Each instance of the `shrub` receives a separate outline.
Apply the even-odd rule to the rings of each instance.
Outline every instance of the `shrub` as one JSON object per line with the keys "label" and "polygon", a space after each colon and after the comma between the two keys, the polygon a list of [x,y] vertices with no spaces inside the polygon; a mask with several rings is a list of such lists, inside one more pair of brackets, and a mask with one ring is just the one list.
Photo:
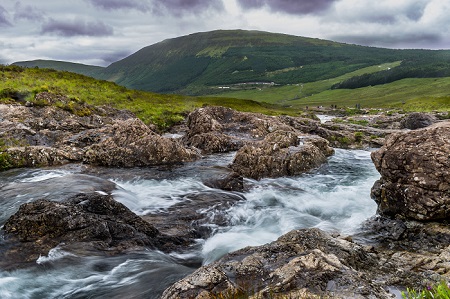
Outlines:
{"label": "shrub", "polygon": [[402,298],[405,299],[450,299],[450,290],[448,282],[442,282],[433,286],[430,286],[425,289],[421,291],[417,291],[413,289],[408,288],[406,292],[402,292]]}

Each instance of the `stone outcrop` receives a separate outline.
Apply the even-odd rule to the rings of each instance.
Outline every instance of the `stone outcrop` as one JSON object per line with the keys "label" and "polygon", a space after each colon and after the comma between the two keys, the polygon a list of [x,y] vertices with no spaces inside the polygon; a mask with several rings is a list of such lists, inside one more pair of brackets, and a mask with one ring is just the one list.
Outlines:
{"label": "stone outcrop", "polygon": [[376,255],[367,251],[363,247],[342,238],[333,237],[317,229],[308,229],[292,231],[269,244],[257,247],[248,247],[229,254],[217,262],[202,267],[192,274],[176,283],[165,291],[161,298],[167,299],[184,298],[216,298],[220,296],[234,298],[233,296],[246,295],[250,298],[270,298],[285,294],[289,298],[315,298],[320,296],[336,298],[392,298],[382,282],[377,282],[373,280],[377,263]]}
{"label": "stone outcrop", "polygon": [[265,177],[276,177],[297,175],[318,167],[327,160],[327,156],[333,155],[334,151],[328,144],[326,140],[317,136],[306,136],[295,130],[289,131],[277,131],[268,134],[264,140],[246,145],[237,152],[235,158],[230,167],[237,173],[243,176],[258,179]]}
{"label": "stone outcrop", "polygon": [[186,240],[182,238],[174,238],[163,235],[153,226],[132,212],[122,204],[116,201],[109,195],[104,195],[97,193],[88,193],[74,196],[62,201],[51,201],[43,199],[21,205],[18,211],[8,219],[4,226],[6,247],[0,251],[8,257],[8,264],[1,266],[8,267],[14,267],[14,262],[23,263],[36,261],[39,256],[48,254],[49,250],[57,246],[68,251],[80,254],[105,254],[110,255],[132,250],[146,248],[155,248],[168,251],[173,250],[175,245],[183,244]]}
{"label": "stone outcrop", "polygon": [[378,205],[378,212],[382,215],[391,217],[421,220],[444,220],[450,218],[450,122],[442,122],[426,128],[392,135],[388,139],[382,148],[372,153],[372,159],[377,169],[381,175],[381,179],[374,184],[371,194]]}
{"label": "stone outcrop", "polygon": [[[162,137],[152,131],[141,121],[137,119],[123,120],[125,121],[118,120],[113,124],[92,132],[86,132],[89,137],[93,134],[101,136],[101,140],[86,148],[86,152],[82,160],[90,164],[107,166],[126,167],[144,166],[164,164],[171,164],[191,161],[196,160],[198,156],[196,152],[185,148],[178,142],[172,139]],[[80,136],[81,139],[85,139],[85,136]]]}
{"label": "stone outcrop", "polygon": [[[5,105],[1,104],[0,109],[0,137],[2,141],[0,145],[0,169],[19,167],[36,167],[60,165],[68,163],[83,162],[96,165],[130,167],[180,163],[195,160],[200,157],[197,152],[186,148],[179,142],[159,135],[128,111],[121,111],[106,107],[91,108],[89,115],[81,116],[55,106],[33,106]],[[65,103],[64,97],[45,93],[45,95],[38,94],[35,99],[43,101],[47,104],[57,102]]]}
{"label": "stone outcrop", "polygon": [[239,112],[229,108],[214,106],[208,106],[196,110],[189,114],[187,121],[188,130],[184,139],[185,145],[197,147],[205,154],[223,152],[236,151],[248,142],[262,139],[268,134],[277,130],[293,130],[288,125],[282,122],[279,118],[256,113]]}
{"label": "stone outcrop", "polygon": [[426,223],[415,221],[394,220],[378,216],[367,221],[361,228],[361,232],[351,237],[347,236],[331,235],[318,229],[305,229],[291,231],[272,243],[256,247],[248,247],[228,254],[216,262],[202,267],[190,275],[174,284],[165,291],[162,298],[236,298],[240,296],[248,298],[395,298],[394,291],[398,294],[408,287],[418,290],[450,278],[450,225],[442,223]]}

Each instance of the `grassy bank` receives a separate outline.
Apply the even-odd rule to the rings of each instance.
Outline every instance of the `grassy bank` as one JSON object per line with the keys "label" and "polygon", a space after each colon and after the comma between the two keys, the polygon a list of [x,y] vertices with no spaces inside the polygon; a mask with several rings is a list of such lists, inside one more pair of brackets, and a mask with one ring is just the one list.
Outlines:
{"label": "grassy bank", "polygon": [[[26,69],[15,66],[0,66],[0,102],[6,103],[34,101],[34,97],[37,93],[46,91],[66,96],[71,100],[72,106],[85,103],[91,105],[109,105],[118,109],[127,109],[133,112],[146,123],[153,123],[163,130],[180,121],[192,110],[205,105],[220,105],[242,111],[258,112],[271,115],[286,114],[295,114],[294,110],[270,104],[256,102],[251,100],[244,100],[232,98],[202,97],[193,97],[177,95],[165,95],[141,91],[131,90],[111,82],[93,79],[93,78],[73,73],[34,68]],[[86,111],[82,113],[90,113]]]}

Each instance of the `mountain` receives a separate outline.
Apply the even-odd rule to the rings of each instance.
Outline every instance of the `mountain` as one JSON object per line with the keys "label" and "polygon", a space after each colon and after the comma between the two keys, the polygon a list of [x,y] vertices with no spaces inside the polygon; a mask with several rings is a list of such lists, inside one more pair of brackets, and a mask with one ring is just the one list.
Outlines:
{"label": "mountain", "polygon": [[61,61],[47,60],[35,60],[31,61],[23,61],[12,63],[16,65],[23,67],[33,68],[35,67],[52,69],[62,71],[67,71],[84,75],[92,77],[96,77],[104,68],[103,67],[81,64]]}
{"label": "mountain", "polygon": [[[335,78],[370,66],[399,62],[395,68],[348,78],[346,82],[336,82],[331,88],[354,88],[387,83],[406,78],[450,77],[450,51],[414,50],[398,50],[359,46],[311,38],[256,31],[234,30],[219,30],[208,32],[203,32],[166,40],[144,48],[133,54],[104,68],[70,64],[58,63],[53,67],[92,76],[96,78],[112,81],[129,88],[164,93],[177,93],[195,95],[221,93],[233,88],[260,85],[285,86],[289,84],[300,84]],[[35,65],[43,67],[42,62]]]}

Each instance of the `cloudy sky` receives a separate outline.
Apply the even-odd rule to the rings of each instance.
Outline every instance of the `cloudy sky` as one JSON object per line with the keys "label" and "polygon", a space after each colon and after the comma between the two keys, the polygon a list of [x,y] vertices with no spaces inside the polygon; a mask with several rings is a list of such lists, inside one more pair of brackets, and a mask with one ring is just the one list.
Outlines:
{"label": "cloudy sky", "polygon": [[15,61],[39,59],[59,60],[105,66],[129,55],[144,47],[166,39],[201,31],[209,31],[219,29],[245,29],[266,31],[326,39],[363,45],[393,48],[409,48],[450,49],[450,0],[70,0],[1,0],[0,5],[0,63],[8,64]]}

